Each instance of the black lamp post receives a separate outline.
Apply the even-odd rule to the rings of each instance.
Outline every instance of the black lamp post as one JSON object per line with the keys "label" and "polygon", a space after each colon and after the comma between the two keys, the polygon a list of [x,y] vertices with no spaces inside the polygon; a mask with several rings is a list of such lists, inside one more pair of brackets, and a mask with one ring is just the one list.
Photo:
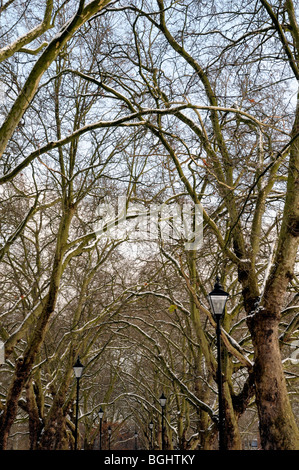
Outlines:
{"label": "black lamp post", "polygon": [[110,451],[111,447],[111,438],[112,430],[110,426],[108,428],[108,448]]}
{"label": "black lamp post", "polygon": [[150,434],[150,449],[153,450],[153,425],[154,427],[152,420],[149,424]]}
{"label": "black lamp post", "polygon": [[139,449],[138,448],[138,433],[136,429],[134,434],[135,440],[135,450]]}
{"label": "black lamp post", "polygon": [[166,449],[165,448],[165,432],[164,415],[164,409],[166,405],[166,398],[163,393],[162,394],[159,400],[162,410],[162,450]]}
{"label": "black lamp post", "polygon": [[104,413],[104,412],[101,407],[98,413],[100,420],[100,433],[99,446],[99,450],[103,449],[102,448],[102,421]]}
{"label": "black lamp post", "polygon": [[208,297],[213,315],[216,321],[217,351],[217,360],[218,364],[217,373],[218,393],[219,407],[219,450],[224,450],[224,418],[223,407],[222,384],[221,357],[221,329],[220,324],[221,320],[224,315],[226,303],[228,298],[229,294],[223,290],[218,277],[217,276],[213,291],[209,293]]}
{"label": "black lamp post", "polygon": [[82,375],[84,367],[83,364],[81,364],[79,356],[78,356],[77,360],[73,367],[74,372],[77,382],[77,388],[76,407],[75,427],[75,450],[77,450],[77,444],[78,426],[78,420],[79,400],[79,385],[80,379]]}

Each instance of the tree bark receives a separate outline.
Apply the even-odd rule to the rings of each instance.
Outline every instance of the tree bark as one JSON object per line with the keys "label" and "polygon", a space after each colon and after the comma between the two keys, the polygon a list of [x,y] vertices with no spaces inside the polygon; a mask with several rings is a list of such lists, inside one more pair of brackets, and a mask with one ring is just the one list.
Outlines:
{"label": "tree bark", "polygon": [[[282,224],[275,259],[265,289],[260,308],[249,319],[248,325],[251,331],[255,354],[255,363],[254,368],[255,374],[256,400],[259,414],[261,441],[264,450],[299,450],[299,431],[291,407],[287,391],[279,344],[279,334],[278,327],[288,285],[293,276],[293,272],[299,241],[299,138],[296,137],[291,146],[288,174],[287,191]],[[291,139],[299,135],[299,102],[292,132]]]}
{"label": "tree bark", "polygon": [[30,446],[30,450],[36,450],[38,441],[42,428],[42,424],[40,420],[40,416],[37,404],[33,385],[31,380],[29,380],[26,386],[27,404],[27,409],[29,417],[29,432]]}
{"label": "tree bark", "polygon": [[298,450],[299,446],[299,437],[298,428],[296,424],[288,396],[282,363],[278,339],[278,320],[263,312],[260,318],[254,322],[255,324],[252,330],[252,336],[255,352],[255,359],[254,370],[256,394],[256,400],[258,411],[261,442],[263,450]]}
{"label": "tree bark", "polygon": [[52,273],[47,301],[36,323],[35,327],[23,356],[17,360],[14,377],[8,392],[4,411],[0,419],[0,450],[5,450],[7,447],[7,443],[10,430],[17,413],[18,401],[24,387],[29,377],[37,355],[43,342],[49,320],[55,308],[56,304],[61,276],[63,260],[63,256],[65,249],[71,221],[73,214],[73,210],[65,208],[64,213],[61,219],[59,231],[57,235],[57,242],[55,255],[53,263]]}

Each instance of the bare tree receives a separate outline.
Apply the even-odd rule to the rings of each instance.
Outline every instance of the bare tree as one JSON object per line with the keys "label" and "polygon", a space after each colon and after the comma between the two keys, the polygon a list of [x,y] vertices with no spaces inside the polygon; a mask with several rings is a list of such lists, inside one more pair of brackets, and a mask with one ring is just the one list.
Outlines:
{"label": "bare tree", "polygon": [[[202,5],[192,2],[187,5],[175,5],[158,0],[157,5],[145,4],[128,9],[127,18],[132,30],[132,37],[118,46],[118,56],[127,64],[135,64],[135,74],[130,87],[126,85],[133,74],[109,72],[110,84],[99,82],[100,87],[122,101],[130,113],[134,113],[160,143],[162,148],[172,161],[182,185],[195,203],[202,203],[204,222],[214,235],[222,256],[226,263],[232,264],[241,287],[244,312],[250,333],[255,357],[253,366],[247,364],[250,382],[255,384],[256,400],[259,412],[262,444],[265,449],[298,448],[298,428],[290,405],[282,363],[279,329],[281,314],[286,304],[286,292],[291,289],[298,246],[298,206],[296,186],[298,181],[298,140],[297,111],[288,106],[288,92],[283,85],[297,78],[297,66],[298,48],[296,39],[298,30],[293,2],[289,2],[283,7],[262,2],[255,7],[245,2],[243,11],[239,7],[230,13],[215,1],[212,12],[207,12]],[[271,207],[276,213],[282,210],[282,217],[272,217],[272,225],[263,225]],[[207,185],[204,193],[199,196],[197,183],[205,173]],[[272,262],[259,271],[265,247]],[[222,209],[225,217],[219,218],[209,214],[209,210],[218,206]],[[156,107],[156,115],[146,118],[147,110]],[[230,391],[226,398],[227,420],[229,415]],[[239,445],[233,436],[227,447]],[[274,90],[279,90],[275,106],[273,100]],[[275,74],[269,71],[276,60]],[[195,21],[199,26],[197,30],[191,28]],[[223,283],[228,273],[223,268]],[[108,70],[118,71],[116,64]],[[277,228],[279,233],[276,240],[274,232]],[[202,37],[207,38],[203,49]],[[267,238],[273,241],[267,247]],[[285,28],[286,17],[290,26]],[[263,84],[267,73],[268,83]],[[247,29],[241,28],[244,21]]]}
{"label": "bare tree", "polygon": [[[1,417],[1,448],[5,448],[19,402],[29,415],[33,448],[39,445],[38,417],[42,408],[34,402],[43,395],[37,386],[46,372],[53,377],[53,398],[49,414],[44,416],[43,448],[66,448],[71,442],[73,394],[68,395],[75,338],[80,338],[80,347],[94,375],[100,366],[94,358],[102,347],[96,328],[100,328],[110,346],[125,345],[121,355],[108,354],[111,374],[107,404],[125,397],[124,409],[136,399],[148,416],[160,417],[155,402],[159,386],[165,386],[181,417],[167,416],[169,448],[174,435],[182,447],[209,448],[216,434],[215,397],[216,365],[213,340],[215,324],[205,299],[218,273],[231,296],[228,312],[222,325],[226,446],[229,450],[242,447],[239,420],[255,395],[263,449],[298,449],[298,427],[291,405],[286,377],[296,377],[287,358],[298,324],[297,266],[298,256],[298,107],[292,96],[298,77],[298,27],[295,2],[225,2],[178,2],[158,0],[134,2],[66,2],[63,8],[50,1],[38,15],[33,5],[28,16],[22,4],[7,1],[0,12],[11,20],[10,6],[16,5],[24,34],[14,36],[10,29],[2,30],[6,45],[2,50],[1,72],[7,95],[0,135],[2,206],[3,219],[1,261],[9,273],[3,277],[7,290],[2,302],[5,321],[0,334],[6,342],[6,355],[18,358]],[[86,302],[87,289],[93,286],[104,260],[112,259],[115,243],[104,245],[94,234],[95,207],[104,195],[116,196],[122,191],[127,203],[140,202],[146,210],[150,204],[185,199],[203,207],[204,245],[199,251],[186,251],[180,238],[170,247],[162,241],[155,263],[144,255],[144,266],[137,266],[129,281],[115,261],[110,290]],[[85,390],[85,425],[92,431],[93,394]],[[72,337],[63,359],[50,341],[52,332],[59,339],[61,348]],[[136,288],[136,277],[146,271],[156,282]],[[60,335],[56,309],[71,320],[60,322],[72,332]],[[68,297],[67,287],[75,276],[83,282],[73,286],[77,301]],[[152,387],[140,381],[142,365],[149,375]],[[122,371],[123,359],[135,353],[129,369]],[[152,318],[146,307],[160,311],[161,318]],[[54,374],[56,363],[62,364],[63,377]],[[50,433],[57,427],[62,430],[56,441]],[[17,286],[21,297],[13,299],[12,291]],[[20,397],[26,386],[26,407]],[[53,358],[46,355],[47,347],[52,350]],[[100,305],[101,315],[92,317]],[[111,386],[117,376],[119,388]]]}

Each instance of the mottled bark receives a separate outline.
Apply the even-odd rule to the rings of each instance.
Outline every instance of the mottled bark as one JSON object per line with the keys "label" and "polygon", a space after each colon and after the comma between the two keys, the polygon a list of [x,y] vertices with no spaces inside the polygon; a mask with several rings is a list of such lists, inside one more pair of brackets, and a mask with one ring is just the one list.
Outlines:
{"label": "mottled bark", "polygon": [[39,437],[43,426],[40,418],[41,418],[39,410],[37,403],[33,385],[30,379],[27,384],[26,389],[27,408],[29,419],[29,432],[30,450],[36,450]]}
{"label": "mottled bark", "polygon": [[270,316],[266,311],[254,321],[254,325],[251,329],[255,352],[255,359],[254,370],[256,394],[256,401],[258,409],[260,428],[261,445],[264,450],[298,450],[299,446],[299,434],[288,396],[278,340],[278,320]]}
{"label": "mottled bark", "polygon": [[[273,450],[299,450],[299,431],[291,407],[287,391],[279,344],[279,335],[278,328],[286,294],[289,283],[293,276],[293,272],[299,241],[299,137],[293,141],[290,151],[288,175],[287,192],[281,229],[275,258],[260,306],[257,310],[249,319],[248,324],[251,332],[255,355],[255,363],[254,367],[257,405],[259,414],[261,442],[264,449]],[[299,136],[299,104],[298,106],[291,137]]]}

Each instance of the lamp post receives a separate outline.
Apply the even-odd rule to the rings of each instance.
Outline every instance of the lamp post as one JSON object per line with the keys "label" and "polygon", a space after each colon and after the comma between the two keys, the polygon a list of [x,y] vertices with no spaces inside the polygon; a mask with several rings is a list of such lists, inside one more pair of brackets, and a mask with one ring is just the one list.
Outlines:
{"label": "lamp post", "polygon": [[134,434],[135,440],[135,450],[139,449],[138,448],[138,440],[137,442],[138,438],[138,433],[136,429]]}
{"label": "lamp post", "polygon": [[224,450],[224,416],[223,409],[222,382],[221,359],[221,329],[220,324],[221,320],[224,315],[226,303],[228,298],[229,294],[223,290],[218,277],[217,276],[213,291],[209,293],[208,297],[213,315],[216,322],[217,350],[217,361],[218,365],[217,372],[218,394],[219,406],[219,450]]}
{"label": "lamp post", "polygon": [[153,425],[154,427],[152,420],[149,424],[150,434],[150,449],[153,450]]}
{"label": "lamp post", "polygon": [[100,431],[99,446],[99,450],[103,449],[102,448],[102,420],[103,418],[104,412],[101,407],[98,413],[100,420]]}
{"label": "lamp post", "polygon": [[162,450],[166,449],[165,448],[165,433],[164,416],[164,409],[166,405],[166,398],[163,393],[162,394],[159,400],[162,410]]}
{"label": "lamp post", "polygon": [[80,379],[82,375],[84,367],[83,364],[81,364],[79,356],[78,356],[77,360],[73,367],[74,372],[77,382],[77,389],[76,404],[76,408],[75,427],[75,450],[77,450],[77,444],[78,426],[78,420],[79,400],[79,385]]}
{"label": "lamp post", "polygon": [[110,451],[111,447],[111,438],[112,430],[110,426],[108,428],[108,448]]}

